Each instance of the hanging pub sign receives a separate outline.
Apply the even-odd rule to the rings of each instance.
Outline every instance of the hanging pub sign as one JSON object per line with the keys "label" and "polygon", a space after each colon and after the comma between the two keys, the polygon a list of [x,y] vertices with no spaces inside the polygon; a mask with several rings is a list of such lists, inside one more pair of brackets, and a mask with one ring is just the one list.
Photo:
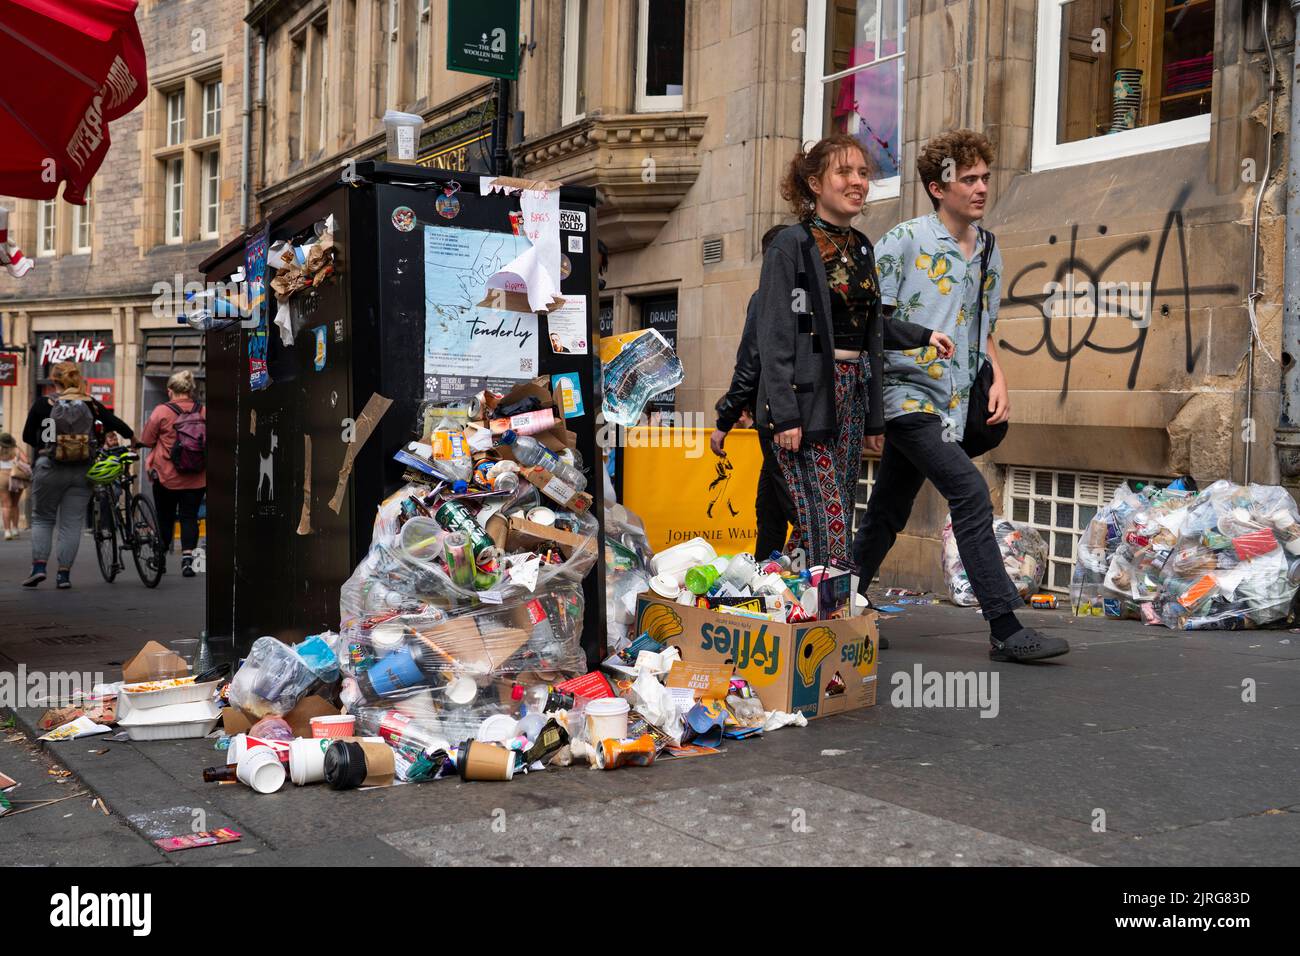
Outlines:
{"label": "hanging pub sign", "polygon": [[507,80],[517,80],[520,7],[519,0],[474,0],[474,2],[454,2],[448,4],[448,26],[447,67],[448,71],[469,73]]}
{"label": "hanging pub sign", "polygon": [[0,352],[0,387],[14,386],[18,385],[18,366],[19,356],[14,353]]}

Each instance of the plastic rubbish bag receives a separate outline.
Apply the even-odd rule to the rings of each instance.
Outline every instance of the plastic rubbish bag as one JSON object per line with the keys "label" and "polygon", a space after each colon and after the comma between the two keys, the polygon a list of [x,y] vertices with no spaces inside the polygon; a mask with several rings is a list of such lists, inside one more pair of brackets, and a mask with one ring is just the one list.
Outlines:
{"label": "plastic rubbish bag", "polygon": [[681,385],[685,375],[681,362],[672,347],[657,329],[648,329],[624,344],[619,353],[603,368],[603,411],[606,422],[629,427],[637,425],[650,398]]}
{"label": "plastic rubbish bag", "polygon": [[1152,617],[1172,629],[1234,629],[1256,627],[1286,619],[1300,582],[1300,514],[1292,497],[1282,487],[1217,481],[1203,491],[1182,522],[1176,544],[1164,562],[1161,581],[1152,605]]}
{"label": "plastic rubbish bag", "polygon": [[580,587],[571,585],[535,596],[497,605],[488,605],[451,616],[405,613],[345,617],[344,637],[339,646],[339,666],[344,674],[355,681],[360,699],[369,702],[402,697],[423,689],[432,689],[439,705],[464,708],[478,701],[509,694],[511,684],[522,675],[537,675],[539,681],[580,675],[587,670],[585,653],[580,645],[584,599]]}
{"label": "plastic rubbish bag", "polygon": [[231,681],[228,700],[246,713],[259,718],[270,715],[282,716],[290,712],[320,680],[318,673],[290,646],[271,636],[264,636],[254,642],[247,659]]}
{"label": "plastic rubbish bag", "polygon": [[[1030,525],[995,516],[992,526],[1001,552],[1006,572],[1022,598],[1028,598],[1040,585],[1047,565],[1048,549],[1040,534]],[[943,569],[952,602],[959,606],[979,606],[959,554],[950,515],[946,520],[943,532]]]}

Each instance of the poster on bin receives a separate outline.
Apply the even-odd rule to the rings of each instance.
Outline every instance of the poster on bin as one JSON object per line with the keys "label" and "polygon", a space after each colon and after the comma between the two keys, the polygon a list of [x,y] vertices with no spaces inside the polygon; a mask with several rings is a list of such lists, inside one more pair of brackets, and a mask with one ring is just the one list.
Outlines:
{"label": "poster on bin", "polygon": [[269,339],[266,318],[266,274],[270,227],[268,222],[260,231],[247,241],[245,251],[245,273],[247,277],[250,314],[244,325],[249,329],[248,344],[249,378],[251,391],[265,389],[270,383],[267,360]]}
{"label": "poster on bin", "polygon": [[538,369],[539,331],[536,314],[479,306],[486,296],[486,279],[531,246],[527,238],[506,233],[446,226],[424,226],[425,302],[425,345],[424,349],[425,399],[451,400],[469,391],[535,377]]}
{"label": "poster on bin", "polygon": [[640,426],[626,429],[623,456],[623,504],[643,520],[651,547],[657,552],[697,537],[706,539],[720,555],[752,550],[756,540],[755,494],[763,459],[755,430],[732,429],[725,444],[726,458],[714,457],[708,445],[711,429]]}

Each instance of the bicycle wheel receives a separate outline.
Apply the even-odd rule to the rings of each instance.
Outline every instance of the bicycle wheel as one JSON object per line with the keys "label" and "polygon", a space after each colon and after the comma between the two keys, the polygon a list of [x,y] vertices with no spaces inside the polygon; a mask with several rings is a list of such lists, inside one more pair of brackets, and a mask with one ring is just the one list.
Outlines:
{"label": "bicycle wheel", "polygon": [[102,489],[96,491],[92,501],[92,532],[95,544],[98,563],[102,575],[109,584],[113,583],[120,568],[118,545],[112,504],[107,492]]}
{"label": "bicycle wheel", "polygon": [[142,582],[148,587],[152,588],[157,586],[162,577],[163,557],[162,541],[154,509],[148,500],[138,494],[131,496],[130,517],[134,540],[132,551],[133,560]]}

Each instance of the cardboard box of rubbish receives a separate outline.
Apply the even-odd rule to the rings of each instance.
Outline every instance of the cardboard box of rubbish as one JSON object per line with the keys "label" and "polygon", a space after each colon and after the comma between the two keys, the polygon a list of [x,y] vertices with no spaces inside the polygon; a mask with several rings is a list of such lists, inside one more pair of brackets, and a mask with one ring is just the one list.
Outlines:
{"label": "cardboard box of rubbish", "polygon": [[737,675],[749,682],[767,710],[798,711],[810,719],[872,706],[876,703],[878,631],[874,612],[847,619],[790,624],[779,623],[675,603],[648,592],[638,599],[635,633],[647,633],[659,642],[679,647],[683,661],[733,662]]}

